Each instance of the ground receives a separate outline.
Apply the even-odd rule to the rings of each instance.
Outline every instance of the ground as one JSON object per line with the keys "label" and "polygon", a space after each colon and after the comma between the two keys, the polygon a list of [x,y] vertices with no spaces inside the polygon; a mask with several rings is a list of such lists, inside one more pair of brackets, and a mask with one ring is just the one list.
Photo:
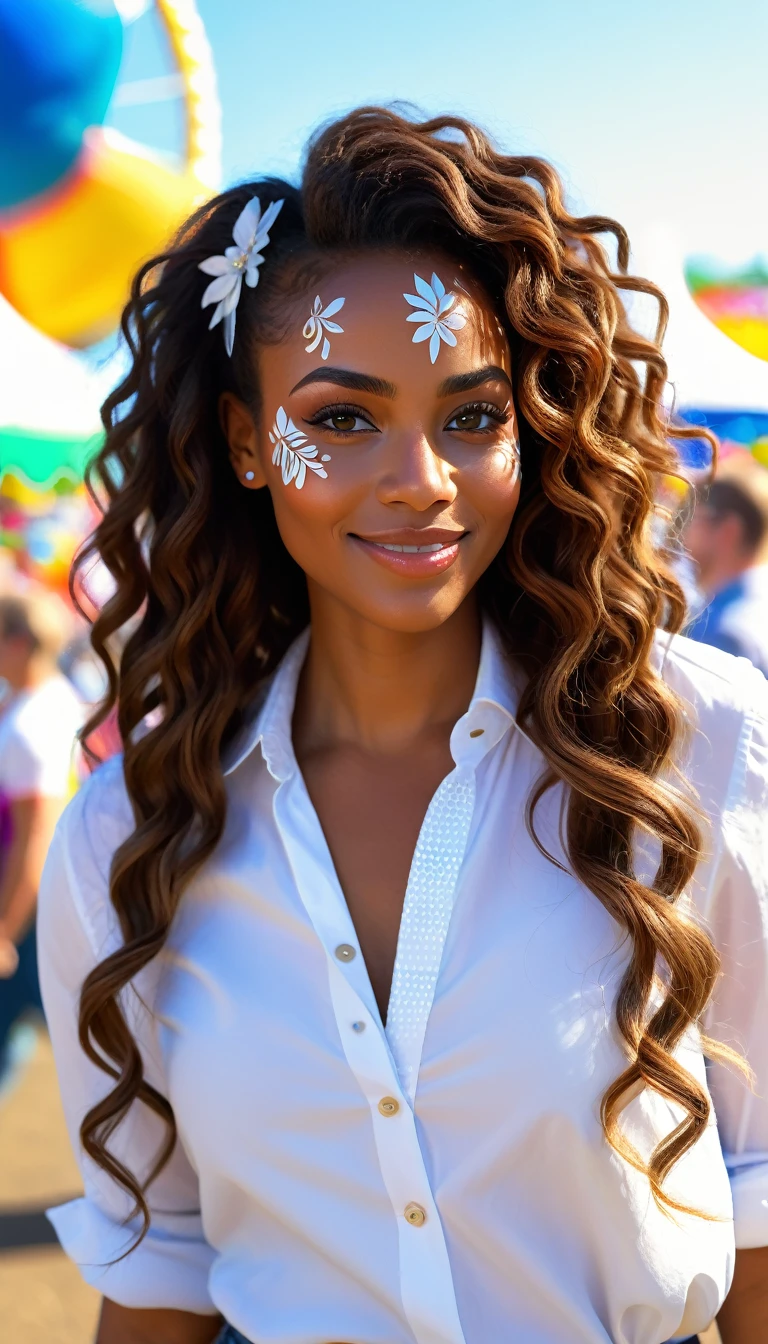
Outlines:
{"label": "ground", "polygon": [[[11,1344],[93,1344],[98,1310],[98,1295],[88,1288],[55,1243],[54,1233],[44,1216],[44,1208],[77,1195],[81,1184],[70,1148],[60,1105],[48,1035],[40,1031],[35,1050],[18,1085],[0,1105],[0,1336]],[[702,1336],[701,1344],[718,1344],[719,1337],[715,1329]]]}
{"label": "ground", "polygon": [[98,1295],[84,1284],[77,1271],[59,1249],[43,1211],[48,1206],[76,1195],[81,1185],[69,1144],[59,1100],[51,1051],[47,1036],[41,1032],[34,1052],[17,1087],[0,1104],[0,1332],[0,1336],[10,1344],[90,1344],[94,1337],[98,1308]]}

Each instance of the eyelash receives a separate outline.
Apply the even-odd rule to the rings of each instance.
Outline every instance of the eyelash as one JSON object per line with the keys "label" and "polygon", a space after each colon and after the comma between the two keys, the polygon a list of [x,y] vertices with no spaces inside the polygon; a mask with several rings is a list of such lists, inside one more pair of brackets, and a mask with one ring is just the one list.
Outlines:
{"label": "eyelash", "polygon": [[371,419],[370,414],[360,407],[349,403],[333,404],[322,408],[311,417],[306,419],[306,423],[312,426],[322,425],[326,432],[343,437],[348,437],[352,435],[367,432],[367,430],[340,430],[330,425],[323,423],[335,416],[345,416],[363,419],[373,431],[377,428]]}
{"label": "eyelash", "polygon": [[[306,419],[306,423],[312,426],[322,425],[328,433],[348,438],[353,435],[368,432],[366,429],[350,430],[340,430],[326,423],[332,416],[346,416],[362,419],[373,431],[377,428],[366,411],[362,407],[349,403],[339,403],[323,407],[312,416]],[[486,414],[499,425],[507,424],[510,417],[507,409],[502,410],[494,403],[479,401],[466,404],[453,412],[448,423],[459,416],[474,413]],[[478,430],[465,430],[461,432],[481,434],[489,432],[487,428]]]}
{"label": "eyelash", "polygon": [[[501,410],[497,405],[487,402],[474,402],[463,405],[452,414],[448,423],[460,416],[475,413],[486,414],[499,425],[504,425],[511,419],[507,409]],[[464,430],[465,433],[487,433],[487,430]]]}

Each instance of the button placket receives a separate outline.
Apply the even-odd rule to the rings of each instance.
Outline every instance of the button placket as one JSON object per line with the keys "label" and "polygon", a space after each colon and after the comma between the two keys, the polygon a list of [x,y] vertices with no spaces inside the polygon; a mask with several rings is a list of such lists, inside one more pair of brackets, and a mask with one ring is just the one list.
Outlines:
{"label": "button placket", "polygon": [[[391,1202],[398,1238],[403,1307],[416,1344],[465,1344],[457,1309],[452,1275],[444,1234],[434,1201],[409,1100],[403,1092],[394,1058],[384,1031],[363,958],[357,954],[356,936],[320,825],[301,777],[297,772],[277,790],[274,801],[275,817],[302,901],[326,953],[331,999],[342,1048],[370,1109],[372,1129],[383,1183]],[[403,1210],[414,1205],[424,1212],[423,1224],[408,1221]],[[379,1103],[395,1103],[397,1109],[379,1110]]]}
{"label": "button placket", "polygon": [[452,913],[456,890],[473,816],[475,796],[475,770],[457,767],[441,784],[430,803],[418,838],[407,885],[399,935],[387,1020],[386,1033],[398,1069],[401,1085],[412,1106],[415,1098],[424,1039],[433,1001]]}

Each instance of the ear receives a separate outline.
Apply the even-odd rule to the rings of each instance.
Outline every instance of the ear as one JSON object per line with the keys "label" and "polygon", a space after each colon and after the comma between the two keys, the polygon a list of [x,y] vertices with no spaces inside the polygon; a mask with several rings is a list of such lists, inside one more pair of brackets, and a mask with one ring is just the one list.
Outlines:
{"label": "ear", "polygon": [[242,485],[250,489],[258,489],[266,485],[266,478],[262,467],[258,446],[258,433],[251,414],[243,402],[232,393],[224,392],[219,399],[219,420],[229,447],[229,458],[234,471]]}

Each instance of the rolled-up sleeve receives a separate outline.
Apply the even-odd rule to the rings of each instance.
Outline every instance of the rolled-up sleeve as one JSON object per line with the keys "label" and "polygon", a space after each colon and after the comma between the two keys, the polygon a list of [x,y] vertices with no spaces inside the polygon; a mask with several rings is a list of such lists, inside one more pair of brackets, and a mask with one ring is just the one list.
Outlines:
{"label": "rolled-up sleeve", "polygon": [[708,926],[721,955],[722,972],[705,1025],[712,1036],[737,1048],[746,1057],[755,1077],[752,1091],[736,1070],[717,1063],[709,1065],[709,1081],[733,1196],[736,1244],[739,1249],[768,1245],[768,685],[762,675],[750,668],[745,680],[746,699],[744,721],[725,796],[718,847],[708,905]]}
{"label": "rolled-up sleeve", "polygon": [[[78,1133],[85,1114],[111,1089],[110,1078],[86,1058],[78,1039],[79,992],[86,976],[118,943],[108,895],[108,870],[115,839],[114,818],[96,826],[88,820],[89,794],[98,784],[98,775],[84,788],[63,815],[49,854],[41,884],[38,923],[41,985],[70,1138],[82,1174],[84,1196],[48,1212],[64,1250],[77,1265],[86,1281],[116,1303],[135,1308],[174,1308],[204,1314],[216,1313],[207,1286],[214,1254],[201,1229],[198,1180],[179,1140],[169,1162],[147,1191],[152,1216],[149,1234],[132,1250],[139,1224],[131,1220],[132,1202],[126,1192],[83,1152]],[[141,1180],[151,1169],[166,1131],[159,1118],[136,1101],[109,1141],[110,1151]],[[123,1005],[144,1062],[145,1077],[165,1096],[166,1090],[153,1020],[142,985],[140,995],[128,989]]]}

